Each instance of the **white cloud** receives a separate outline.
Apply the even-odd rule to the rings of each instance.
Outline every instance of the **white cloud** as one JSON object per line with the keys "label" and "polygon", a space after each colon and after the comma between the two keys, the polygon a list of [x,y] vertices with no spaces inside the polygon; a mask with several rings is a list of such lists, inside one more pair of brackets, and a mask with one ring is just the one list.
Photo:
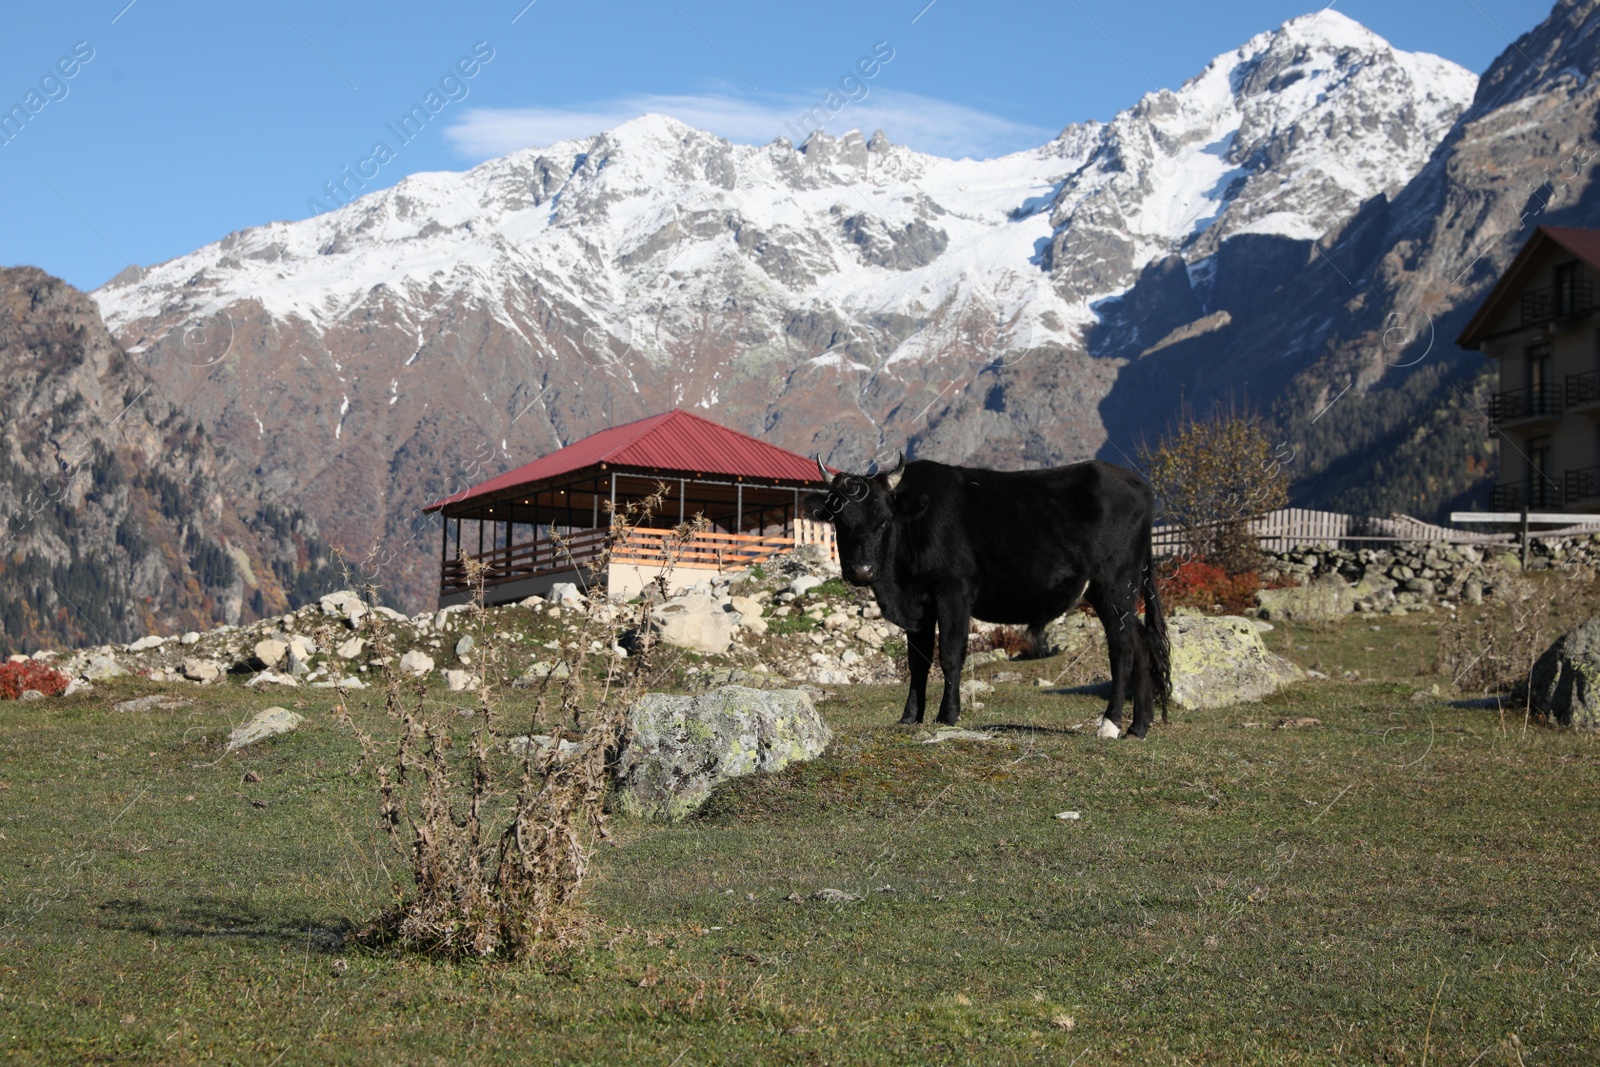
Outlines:
{"label": "white cloud", "polygon": [[[824,92],[813,95],[755,100],[712,94],[688,95],[638,95],[590,104],[556,108],[469,109],[445,133],[453,148],[466,159],[481,160],[563,140],[593,136],[646,113],[660,113],[738,143],[762,144],[783,136],[796,140],[816,125],[805,115],[827,116]],[[868,135],[881,128],[892,142],[944,157],[989,158],[1043,144],[1057,132],[1012,121],[965,106],[905,92],[877,90],[858,102],[848,102],[821,126],[833,137],[858,128]]]}

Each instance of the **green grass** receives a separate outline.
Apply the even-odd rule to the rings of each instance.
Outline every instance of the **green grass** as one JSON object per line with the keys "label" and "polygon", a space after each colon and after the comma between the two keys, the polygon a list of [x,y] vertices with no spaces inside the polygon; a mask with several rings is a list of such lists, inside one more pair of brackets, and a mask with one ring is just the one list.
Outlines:
{"label": "green grass", "polygon": [[[596,858],[590,911],[602,923],[591,948],[542,967],[450,963],[340,946],[341,935],[385,907],[396,868],[381,842],[354,744],[329,718],[327,693],[193,689],[193,707],[139,714],[109,712],[110,700],[151,690],[131,680],[86,698],[0,709],[0,1054],[16,1062],[293,1063],[481,1061],[515,1063],[1388,1063],[1483,1064],[1593,1063],[1600,1045],[1600,871],[1595,862],[1600,738],[1524,725],[1520,714],[1426,699],[1434,619],[1364,620],[1317,634],[1280,627],[1268,640],[1328,674],[1360,669],[1364,680],[1297,686],[1264,703],[1175,716],[1143,742],[1103,743],[1075,727],[1099,713],[1095,698],[1002,684],[963,725],[997,727],[998,741],[919,744],[922,733],[893,726],[904,694],[898,687],[847,689],[823,707],[837,740],[820,760],[722,787],[697,819],[671,827],[614,819],[617,840]],[[300,699],[305,726],[239,755],[222,755],[227,730],[261,707]],[[828,886],[860,895],[857,903],[789,902]],[[1288,716],[1318,718],[1321,726],[1273,729]]]}

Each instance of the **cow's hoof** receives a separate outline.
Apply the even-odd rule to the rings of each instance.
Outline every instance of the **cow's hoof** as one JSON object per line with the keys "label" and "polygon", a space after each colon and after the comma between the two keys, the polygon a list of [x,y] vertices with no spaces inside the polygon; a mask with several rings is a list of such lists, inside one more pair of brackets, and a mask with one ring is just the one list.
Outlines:
{"label": "cow's hoof", "polygon": [[1104,739],[1117,739],[1120,734],[1120,729],[1118,724],[1110,721],[1109,719],[1102,718],[1100,725],[1097,731],[1097,737]]}
{"label": "cow's hoof", "polygon": [[937,718],[936,722],[938,725],[947,726],[955,726],[957,722],[957,717],[953,716],[949,717],[948,718],[942,715]]}

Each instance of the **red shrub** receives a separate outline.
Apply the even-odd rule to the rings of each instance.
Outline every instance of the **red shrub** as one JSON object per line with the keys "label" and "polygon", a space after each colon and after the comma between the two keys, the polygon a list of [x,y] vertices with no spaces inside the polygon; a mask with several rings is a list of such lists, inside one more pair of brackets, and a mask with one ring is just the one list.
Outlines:
{"label": "red shrub", "polygon": [[48,695],[59,695],[70,682],[67,676],[44,665],[30,660],[23,662],[7,662],[0,665],[0,699],[18,699],[23,691],[33,689]]}
{"label": "red shrub", "polygon": [[968,647],[969,652],[981,652],[999,649],[1003,651],[1013,658],[1032,654],[1033,646],[1024,627],[998,626],[986,632],[969,638]]}
{"label": "red shrub", "polygon": [[1159,580],[1162,597],[1166,607],[1190,607],[1205,611],[1221,610],[1231,614],[1240,614],[1256,605],[1255,594],[1265,586],[1255,571],[1230,576],[1220,567],[1195,557],[1181,557],[1163,564]]}

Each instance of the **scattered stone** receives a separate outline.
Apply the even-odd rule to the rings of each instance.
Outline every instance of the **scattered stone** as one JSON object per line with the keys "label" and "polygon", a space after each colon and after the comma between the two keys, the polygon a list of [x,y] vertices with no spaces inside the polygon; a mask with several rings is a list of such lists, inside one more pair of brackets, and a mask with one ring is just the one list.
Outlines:
{"label": "scattered stone", "polygon": [[161,647],[165,639],[157,635],[150,635],[135,641],[128,645],[128,651],[134,653],[141,652]]}
{"label": "scattered stone", "polygon": [[570,676],[570,670],[564,661],[539,661],[534,663],[512,683],[514,688],[536,688],[546,677],[553,677],[557,679],[564,679]]}
{"label": "scattered stone", "polygon": [[127,673],[118,663],[113,656],[106,654],[92,657],[82,673],[84,679],[91,682],[107,680]]}
{"label": "scattered stone", "polygon": [[1077,821],[1081,819],[1081,813],[1077,811],[1062,811],[1055,815],[1055,819],[1066,821]]}
{"label": "scattered stone", "polygon": [[824,579],[813,575],[802,575],[790,582],[789,591],[798,596],[803,596],[810,591],[824,583]]}
{"label": "scattered stone", "polygon": [[1302,677],[1304,672],[1288,660],[1268,651],[1250,620],[1236,616],[1174,616],[1170,632],[1173,702],[1184,709],[1214,708],[1259,699]]}
{"label": "scattered stone", "polygon": [[354,676],[348,676],[341,679],[312,682],[310,687],[322,689],[342,688],[352,690],[359,690],[368,688],[360,679]]}
{"label": "scattered stone", "polygon": [[73,678],[68,683],[61,695],[67,697],[94,692],[94,687],[88,682],[78,678]]}
{"label": "scattered stone", "polygon": [[1321,725],[1320,719],[1312,717],[1281,717],[1277,723],[1277,729],[1284,729],[1308,727]]}
{"label": "scattered stone", "polygon": [[806,693],[798,690],[763,691],[731,685],[699,696],[683,696],[654,693],[639,698],[628,711],[630,729],[616,763],[621,807],[634,815],[676,821],[698,809],[720,781],[756,772],[775,772],[795,761],[812,759],[823,751],[833,736]]}
{"label": "scattered stone", "polygon": [[989,732],[972,730],[956,727],[939,727],[931,735],[920,738],[920,743],[929,744],[960,740],[987,741],[995,740],[996,735]]}
{"label": "scattered stone", "polygon": [[34,689],[25,689],[19,695],[17,699],[23,702],[29,702],[42,700],[46,699],[46,695],[41,691]]}
{"label": "scattered stone", "polygon": [[451,669],[443,672],[448,691],[459,692],[478,687],[479,680],[477,676],[467,671]]}
{"label": "scattered stone", "polygon": [[294,730],[304,721],[302,716],[285,708],[274,706],[259,712],[246,723],[232,731],[226,747],[228,751],[233,751],[266,738]]}
{"label": "scattered stone", "polygon": [[672,646],[711,655],[725,655],[734,637],[731,617],[706,596],[690,594],[667,602],[652,615],[651,624],[659,640]]}
{"label": "scattered stone", "polygon": [[183,634],[179,642],[185,646],[193,645],[199,642],[201,636],[198,632],[190,631]]}
{"label": "scattered stone", "polygon": [[[527,735],[509,738],[508,747],[512,754],[522,756],[527,754],[531,745],[535,750],[538,755],[548,749],[552,742],[550,735]],[[565,763],[573,757],[585,751],[587,746],[581,742],[561,738],[559,742],[557,763]]]}
{"label": "scattered stone", "polygon": [[171,710],[191,705],[192,701],[186,698],[168,694],[156,694],[118,702],[112,706],[112,710],[123,713],[144,712],[152,709]]}
{"label": "scattered stone", "polygon": [[289,675],[267,670],[263,670],[246,682],[245,686],[252,687],[272,684],[290,687],[298,687],[299,683],[296,679]]}
{"label": "scattered stone", "polygon": [[368,610],[360,595],[351,590],[341,590],[325,595],[319,599],[319,606],[326,615],[342,618],[353,629],[358,628]]}
{"label": "scattered stone", "polygon": [[475,646],[475,639],[470,635],[465,635],[456,644],[454,649],[455,655],[459,658],[465,656],[472,651]]}
{"label": "scattered stone", "polygon": [[430,656],[417,650],[412,650],[402,656],[399,663],[399,668],[402,673],[414,676],[426,676],[434,670],[434,662]]}
{"label": "scattered stone", "polygon": [[289,650],[289,645],[284,641],[269,638],[256,642],[253,648],[254,663],[261,669],[270,669],[282,662]]}
{"label": "scattered stone", "polygon": [[561,607],[582,610],[587,604],[587,599],[574,582],[559,582],[553,584],[546,598],[548,602]]}
{"label": "scattered stone", "polygon": [[363,653],[366,647],[366,641],[358,637],[353,637],[340,644],[336,649],[336,654],[343,659],[352,660],[359,658]]}
{"label": "scattered stone", "polygon": [[860,897],[845,891],[834,888],[824,888],[812,894],[811,899],[818,900],[828,903],[846,903],[860,901]]}

